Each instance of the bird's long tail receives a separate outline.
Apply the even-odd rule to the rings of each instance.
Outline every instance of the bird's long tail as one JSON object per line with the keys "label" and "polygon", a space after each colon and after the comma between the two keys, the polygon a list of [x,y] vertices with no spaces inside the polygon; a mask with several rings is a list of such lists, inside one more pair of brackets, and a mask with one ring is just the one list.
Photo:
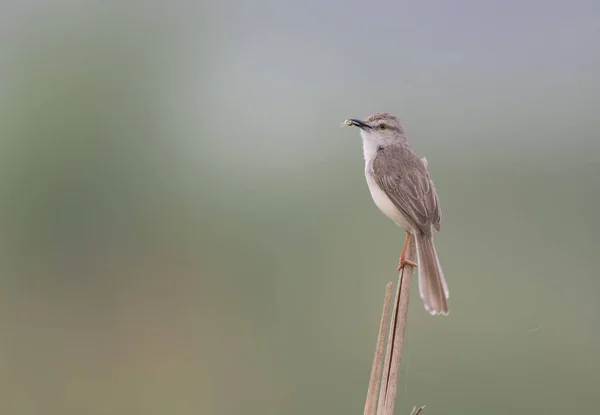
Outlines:
{"label": "bird's long tail", "polygon": [[438,259],[433,239],[433,235],[429,234],[415,234],[417,251],[419,292],[427,311],[433,315],[437,314],[448,315],[448,309],[447,299],[449,298],[449,293],[442,269]]}

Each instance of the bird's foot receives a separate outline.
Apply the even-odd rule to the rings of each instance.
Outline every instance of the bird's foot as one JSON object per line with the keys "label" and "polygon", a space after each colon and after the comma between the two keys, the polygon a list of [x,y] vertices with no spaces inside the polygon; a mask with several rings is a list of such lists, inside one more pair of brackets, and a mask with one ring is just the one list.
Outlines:
{"label": "bird's foot", "polygon": [[404,267],[406,265],[412,266],[413,267],[417,267],[417,263],[415,262],[402,257],[401,256],[399,262],[398,267],[398,271],[401,271]]}

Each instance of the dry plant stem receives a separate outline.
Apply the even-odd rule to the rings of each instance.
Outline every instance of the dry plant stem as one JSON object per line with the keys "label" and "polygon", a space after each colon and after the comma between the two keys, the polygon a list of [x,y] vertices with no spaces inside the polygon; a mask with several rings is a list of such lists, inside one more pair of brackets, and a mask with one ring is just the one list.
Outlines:
{"label": "dry plant stem", "polygon": [[384,352],[385,336],[385,332],[389,318],[392,288],[393,284],[391,282],[386,285],[383,309],[379,329],[374,357],[372,367],[371,374],[364,411],[364,415],[376,415],[378,393],[380,386]]}
{"label": "dry plant stem", "polygon": [[[397,313],[392,316],[392,326],[395,326],[394,331],[394,337],[392,343],[392,352],[386,396],[385,401],[385,415],[393,415],[397,389],[397,383],[402,353],[402,349],[406,324],[413,268],[410,264],[406,264],[400,272],[398,285],[399,287],[399,295],[396,300],[397,304]],[[406,257],[413,262],[415,254],[416,249],[413,237],[407,251]]]}
{"label": "dry plant stem", "polygon": [[[377,415],[393,415],[397,388],[397,383],[400,366],[401,357],[408,306],[413,267],[407,264],[402,269],[400,273],[393,310],[383,371],[383,378],[381,388],[379,392],[379,399],[377,410]],[[410,260],[414,260],[415,252],[416,251],[414,239],[410,243],[405,257]]]}
{"label": "dry plant stem", "polygon": [[425,407],[425,405],[424,405],[419,408],[415,407],[413,407],[413,408],[410,415],[418,415],[422,412]]}
{"label": "dry plant stem", "polygon": [[392,354],[395,325],[395,317],[397,313],[397,309],[400,287],[400,283],[397,288],[393,305],[392,318],[387,339],[388,338],[385,356],[381,386],[379,392],[379,396],[377,410],[377,415],[385,415],[385,402],[389,380],[389,373]]}

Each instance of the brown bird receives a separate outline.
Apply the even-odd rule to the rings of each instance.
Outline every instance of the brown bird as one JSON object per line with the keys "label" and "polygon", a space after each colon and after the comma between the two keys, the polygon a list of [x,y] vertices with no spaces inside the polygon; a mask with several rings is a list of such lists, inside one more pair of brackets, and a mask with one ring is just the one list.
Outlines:
{"label": "brown bird", "polygon": [[415,263],[406,259],[406,251],[413,235],[416,243],[417,252],[419,292],[427,311],[431,314],[447,315],[449,292],[433,241],[433,231],[440,231],[442,214],[436,190],[428,172],[425,161],[420,159],[409,147],[405,131],[399,119],[387,113],[377,113],[368,117],[363,121],[356,119],[348,119],[345,123],[359,128],[363,142],[366,180],[374,202],[385,215],[406,231],[406,239],[400,258],[398,269],[402,269],[407,264],[417,267]]}

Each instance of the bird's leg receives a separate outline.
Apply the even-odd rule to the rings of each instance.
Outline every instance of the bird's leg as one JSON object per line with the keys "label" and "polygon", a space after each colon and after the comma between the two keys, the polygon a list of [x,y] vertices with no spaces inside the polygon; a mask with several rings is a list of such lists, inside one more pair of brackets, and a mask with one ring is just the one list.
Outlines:
{"label": "bird's leg", "polygon": [[414,262],[406,259],[406,253],[411,240],[412,234],[408,232],[406,232],[406,237],[405,242],[399,261],[398,267],[398,271],[402,270],[405,265],[409,265],[415,267],[418,265]]}

